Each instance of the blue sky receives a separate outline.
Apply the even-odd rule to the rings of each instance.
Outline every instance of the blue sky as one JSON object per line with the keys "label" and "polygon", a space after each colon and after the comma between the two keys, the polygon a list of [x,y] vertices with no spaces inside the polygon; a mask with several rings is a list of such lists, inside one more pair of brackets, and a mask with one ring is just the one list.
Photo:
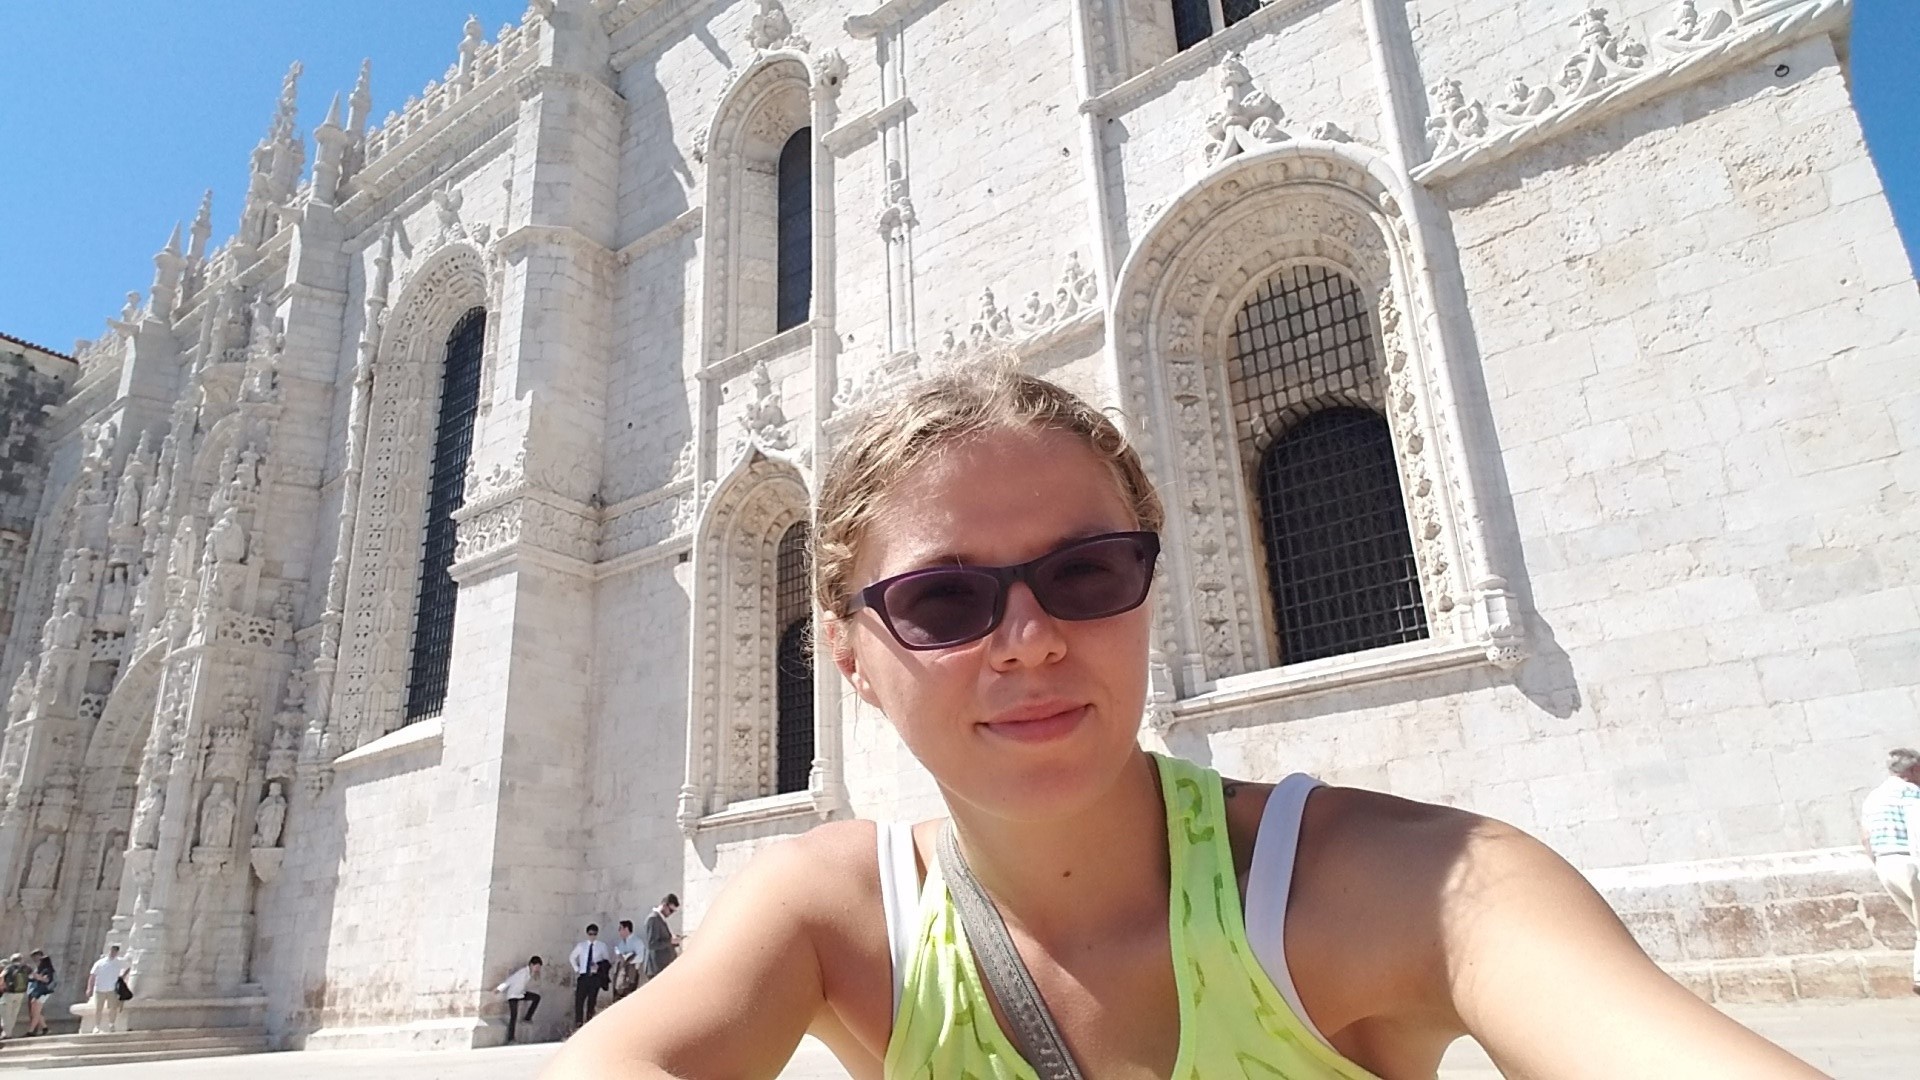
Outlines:
{"label": "blue sky", "polygon": [[[453,61],[466,15],[477,13],[492,35],[525,8],[524,0],[174,0],[65,0],[56,4],[14,4],[8,14],[8,58],[0,69],[0,147],[7,148],[0,182],[0,331],[65,352],[77,337],[95,337],[130,289],[144,290],[152,277],[151,259],[176,221],[190,221],[205,187],[215,188],[214,243],[230,234],[239,213],[248,153],[267,128],[286,67],[301,59],[302,128],[310,133],[333,93],[350,91],[363,56],[372,58],[375,121],[440,74]],[[1920,78],[1913,74],[1913,57],[1920,56],[1920,1],[1857,0],[1852,48],[1853,84],[1869,143],[1912,249],[1920,231]]]}

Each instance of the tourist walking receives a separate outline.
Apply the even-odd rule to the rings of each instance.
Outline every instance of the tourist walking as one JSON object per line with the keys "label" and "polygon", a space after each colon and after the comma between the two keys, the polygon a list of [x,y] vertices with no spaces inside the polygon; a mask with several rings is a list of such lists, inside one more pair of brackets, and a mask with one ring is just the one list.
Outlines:
{"label": "tourist walking", "polygon": [[645,923],[645,956],[643,964],[643,972],[649,980],[659,975],[677,956],[678,936],[673,933],[667,921],[678,910],[679,902],[676,894],[668,893],[650,913]]}
{"label": "tourist walking", "polygon": [[44,1010],[44,1000],[52,994],[57,987],[55,967],[50,957],[43,950],[35,949],[30,954],[34,962],[34,971],[29,977],[28,1002],[30,1035],[45,1035],[49,1030],[45,1021]]}
{"label": "tourist walking", "polygon": [[[1920,929],[1920,856],[1913,841],[1920,832],[1920,752],[1907,747],[1890,750],[1886,766],[1890,775],[1866,795],[1862,813],[1863,842],[1873,860],[1876,875],[1906,917]],[[1920,945],[1916,946],[1911,976],[1914,993],[1920,994]]]}
{"label": "tourist walking", "polygon": [[576,1026],[584,1025],[596,1013],[603,974],[602,963],[609,963],[610,954],[606,944],[598,940],[599,929],[597,924],[589,924],[585,929],[586,937],[574,947],[569,959],[570,965],[575,977],[574,988],[574,1022]]}
{"label": "tourist walking", "polygon": [[508,1010],[507,1043],[516,1042],[517,1026],[521,1019],[520,1009],[524,1002],[526,1009],[524,1020],[531,1024],[541,999],[539,994],[528,989],[529,984],[539,976],[542,966],[542,958],[538,955],[532,955],[526,964],[515,970],[496,990],[506,998]]}
{"label": "tourist walking", "polygon": [[622,919],[617,926],[616,939],[613,944],[614,962],[611,983],[612,1001],[617,1002],[638,988],[641,982],[641,940],[634,934],[632,920]]}
{"label": "tourist walking", "polygon": [[130,987],[124,981],[130,969],[128,962],[121,957],[121,945],[110,944],[105,954],[92,965],[88,977],[86,993],[92,1004],[92,1033],[110,1033],[121,1029],[124,1001],[131,996]]}
{"label": "tourist walking", "polygon": [[0,967],[0,1039],[15,1039],[24,1035],[20,1028],[27,1013],[27,1002],[31,981],[32,969],[18,952],[7,958],[4,967]]}

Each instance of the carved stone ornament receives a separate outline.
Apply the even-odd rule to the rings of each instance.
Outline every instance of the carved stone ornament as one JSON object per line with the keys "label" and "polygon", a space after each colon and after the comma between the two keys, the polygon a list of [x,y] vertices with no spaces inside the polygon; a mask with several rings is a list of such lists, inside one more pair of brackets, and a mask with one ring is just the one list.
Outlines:
{"label": "carved stone ornament", "polygon": [[1444,80],[1431,87],[1433,107],[1426,126],[1432,157],[1412,172],[1423,184],[1447,179],[1573,128],[1593,122],[1766,55],[1806,37],[1844,28],[1852,0],[1678,0],[1671,9],[1670,25],[1651,38],[1661,55],[1655,56],[1641,38],[1611,21],[1608,9],[1588,5],[1571,24],[1579,39],[1550,78],[1509,77],[1505,99],[1488,108],[1478,99],[1468,97],[1456,80]]}
{"label": "carved stone ornament", "polygon": [[1291,135],[1284,130],[1285,114],[1279,104],[1256,86],[1239,52],[1233,52],[1222,59],[1219,73],[1220,99],[1215,111],[1205,120],[1207,140],[1201,152],[1205,163],[1211,166],[1239,153],[1290,139]]}
{"label": "carved stone ornament", "polygon": [[27,890],[52,890],[56,886],[62,854],[60,840],[55,836],[50,834],[43,837],[31,852],[25,884]]}
{"label": "carved stone ornament", "polygon": [[794,34],[792,24],[780,0],[757,0],[757,10],[750,23],[749,42],[757,52],[766,52],[784,48],[810,52],[809,42]]}
{"label": "carved stone ornament", "polygon": [[763,448],[772,451],[785,451],[792,448],[793,442],[787,431],[788,420],[766,364],[763,360],[752,368],[753,397],[746,407],[743,422],[751,439]]}
{"label": "carved stone ornament", "polygon": [[1018,351],[1101,314],[1098,279],[1082,265],[1077,252],[1071,252],[1050,298],[1038,290],[1031,291],[1017,313],[1001,307],[991,288],[983,290],[978,313],[962,335],[949,328],[943,334],[940,347],[933,356],[942,362],[1004,346]]}

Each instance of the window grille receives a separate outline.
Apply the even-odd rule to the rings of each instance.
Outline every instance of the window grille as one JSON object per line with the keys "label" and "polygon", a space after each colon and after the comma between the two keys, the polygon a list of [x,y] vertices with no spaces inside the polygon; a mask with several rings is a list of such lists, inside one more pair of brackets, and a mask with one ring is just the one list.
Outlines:
{"label": "window grille", "polygon": [[477,407],[486,320],[485,308],[475,308],[463,315],[450,334],[442,380],[435,449],[430,473],[426,533],[419,583],[405,717],[408,722],[440,714],[448,688],[457,587],[449,575],[456,544],[456,529],[452,514],[463,505],[466,474]]}
{"label": "window grille", "polygon": [[788,139],[779,156],[777,187],[777,263],[776,333],[805,323],[810,316],[812,276],[812,209],[811,128],[802,128]]}
{"label": "window grille", "polygon": [[1221,0],[1222,11],[1225,23],[1228,27],[1234,25],[1258,11],[1268,0]]}
{"label": "window grille", "polygon": [[814,752],[813,669],[809,636],[811,617],[808,593],[810,570],[808,525],[801,521],[788,529],[779,542],[776,555],[776,625],[780,628],[777,665],[777,721],[776,730],[777,794],[808,790]]}
{"label": "window grille", "polygon": [[1177,50],[1183,51],[1203,41],[1211,35],[1213,28],[1209,0],[1173,0],[1173,16]]}
{"label": "window grille", "polygon": [[1229,374],[1237,430],[1255,489],[1272,612],[1284,665],[1424,638],[1427,626],[1390,429],[1375,407],[1383,397],[1376,358],[1378,351],[1365,294],[1341,274],[1314,265],[1285,269],[1265,283],[1238,315]]}

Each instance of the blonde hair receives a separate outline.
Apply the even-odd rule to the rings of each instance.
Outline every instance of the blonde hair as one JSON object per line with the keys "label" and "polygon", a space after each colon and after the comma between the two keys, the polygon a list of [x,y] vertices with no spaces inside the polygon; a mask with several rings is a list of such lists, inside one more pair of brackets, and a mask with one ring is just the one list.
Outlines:
{"label": "blonde hair", "polygon": [[1142,530],[1159,531],[1165,519],[1160,499],[1133,446],[1106,415],[1085,400],[1054,383],[1019,371],[1013,357],[998,356],[954,366],[914,383],[873,406],[856,423],[828,467],[821,486],[814,539],[815,600],[832,617],[845,617],[852,592],[850,581],[858,547],[891,486],[914,467],[968,437],[991,431],[1058,431],[1075,436],[1110,467],[1119,490]]}

